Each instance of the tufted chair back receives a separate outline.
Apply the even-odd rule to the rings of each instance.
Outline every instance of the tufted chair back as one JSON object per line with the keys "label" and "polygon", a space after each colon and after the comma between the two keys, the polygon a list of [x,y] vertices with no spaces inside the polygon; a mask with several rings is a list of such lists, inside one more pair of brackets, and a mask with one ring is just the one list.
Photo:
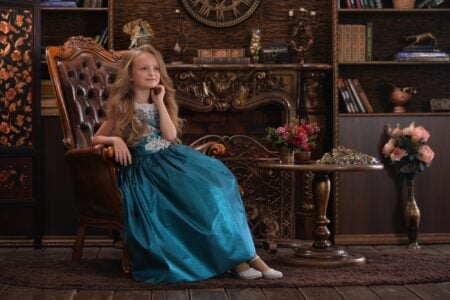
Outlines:
{"label": "tufted chair back", "polygon": [[69,149],[90,147],[92,143],[92,137],[103,121],[106,115],[105,111],[106,102],[108,98],[108,87],[113,82],[120,63],[121,55],[118,53],[113,54],[104,50],[103,48],[92,40],[81,37],[71,37],[53,56],[55,65],[48,64],[50,68],[54,67],[57,70],[51,70],[56,81],[57,93],[62,94],[62,97],[58,97],[58,106],[63,114],[61,119],[63,128],[64,140],[65,146]]}

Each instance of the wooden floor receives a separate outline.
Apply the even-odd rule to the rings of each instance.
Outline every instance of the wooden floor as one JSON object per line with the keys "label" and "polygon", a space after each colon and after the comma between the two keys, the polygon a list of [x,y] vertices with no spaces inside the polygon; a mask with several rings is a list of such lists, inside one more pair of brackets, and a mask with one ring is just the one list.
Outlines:
{"label": "wooden floor", "polygon": [[[53,299],[90,299],[101,300],[105,299],[124,300],[147,299],[157,300],[161,299],[168,300],[182,300],[186,299],[195,300],[235,300],[239,299],[256,300],[276,300],[315,299],[362,299],[366,300],[377,299],[450,299],[450,282],[434,283],[403,285],[351,286],[334,287],[264,288],[230,289],[206,289],[172,290],[126,291],[102,290],[79,290],[73,289],[65,290],[32,288],[0,284],[0,300]],[[68,248],[46,248],[38,250],[27,248],[0,248],[0,263],[16,255],[69,256],[72,251]],[[111,253],[118,250],[111,248],[86,248],[85,255],[99,257],[106,256],[110,257]],[[423,247],[421,251],[440,252],[450,253],[450,245],[432,245]],[[379,251],[390,251],[397,246],[373,246]],[[348,251],[353,251],[351,246]]]}

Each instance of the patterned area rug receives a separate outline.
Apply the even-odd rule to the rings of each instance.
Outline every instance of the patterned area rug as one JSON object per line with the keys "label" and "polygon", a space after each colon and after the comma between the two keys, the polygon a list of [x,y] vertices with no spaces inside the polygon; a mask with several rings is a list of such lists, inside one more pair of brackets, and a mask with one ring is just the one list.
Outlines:
{"label": "patterned area rug", "polygon": [[[259,254],[273,267],[280,270],[284,273],[284,278],[277,280],[258,279],[254,280],[238,280],[230,274],[225,274],[215,278],[199,282],[178,284],[160,284],[154,285],[134,281],[129,277],[124,276],[121,271],[121,265],[119,259],[85,259],[82,264],[73,264],[68,260],[49,256],[23,257],[11,257],[0,263],[0,283],[15,285],[45,288],[68,289],[102,289],[115,290],[209,288],[286,287],[363,285],[400,284],[406,284],[436,282],[450,282],[450,254],[430,253],[426,251],[415,251],[399,249],[392,251],[379,251],[372,248],[364,248],[357,252],[367,257],[367,264],[359,266],[350,266],[338,268],[310,268],[286,266],[279,262],[276,257],[263,253]],[[356,250],[351,252],[356,254]]]}

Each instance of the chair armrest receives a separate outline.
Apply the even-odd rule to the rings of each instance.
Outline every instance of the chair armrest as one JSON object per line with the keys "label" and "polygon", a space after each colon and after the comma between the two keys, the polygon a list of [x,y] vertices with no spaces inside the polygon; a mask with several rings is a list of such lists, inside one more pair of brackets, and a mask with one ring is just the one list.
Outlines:
{"label": "chair armrest", "polygon": [[117,165],[110,157],[114,150],[108,148],[103,145],[97,145],[92,147],[73,149],[66,151],[65,157],[68,164],[73,183],[74,192],[78,205],[81,214],[87,216],[91,215],[107,217],[109,216],[113,217],[118,215],[123,216],[122,205],[122,196],[117,186]]}
{"label": "chair armrest", "polygon": [[222,143],[218,143],[214,141],[210,141],[203,144],[193,147],[194,149],[203,153],[209,156],[214,156],[212,157],[223,155],[226,153],[226,147]]}

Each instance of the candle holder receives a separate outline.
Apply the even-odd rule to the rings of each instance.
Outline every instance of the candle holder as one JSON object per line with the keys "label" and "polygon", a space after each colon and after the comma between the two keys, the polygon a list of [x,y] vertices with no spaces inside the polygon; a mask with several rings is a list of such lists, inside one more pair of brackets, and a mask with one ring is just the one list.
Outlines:
{"label": "candle holder", "polygon": [[181,18],[180,10],[176,8],[175,12],[177,20],[176,38],[176,42],[173,48],[173,54],[174,58],[172,62],[170,63],[175,64],[180,64],[184,62],[181,60],[181,56],[184,54],[188,47],[188,35],[186,32],[186,26],[187,22],[183,20],[182,16]]}
{"label": "candle holder", "polygon": [[[316,12],[314,11],[309,11],[301,6],[299,9],[291,9],[287,12],[291,20],[290,22],[293,26],[292,31],[290,38],[290,45],[293,51],[297,52],[297,64],[304,64],[304,59],[305,53],[309,51],[314,43],[314,38],[312,34],[312,28],[315,24]],[[297,16],[294,23],[295,13],[297,12]]]}

